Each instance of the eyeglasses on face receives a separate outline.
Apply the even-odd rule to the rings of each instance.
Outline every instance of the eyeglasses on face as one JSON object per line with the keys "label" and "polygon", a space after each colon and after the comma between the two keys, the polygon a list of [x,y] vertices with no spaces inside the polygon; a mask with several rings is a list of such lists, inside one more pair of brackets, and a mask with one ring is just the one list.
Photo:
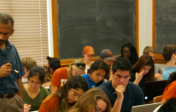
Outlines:
{"label": "eyeglasses on face", "polygon": [[29,80],[29,82],[28,80],[29,84],[35,84],[36,86],[40,86],[42,84],[38,82],[36,82]]}
{"label": "eyeglasses on face", "polygon": [[72,90],[71,91],[72,95],[77,98],[78,98],[82,95],[80,95]]}
{"label": "eyeglasses on face", "polygon": [[85,67],[85,63],[74,63],[71,65],[75,65],[79,67],[80,66]]}

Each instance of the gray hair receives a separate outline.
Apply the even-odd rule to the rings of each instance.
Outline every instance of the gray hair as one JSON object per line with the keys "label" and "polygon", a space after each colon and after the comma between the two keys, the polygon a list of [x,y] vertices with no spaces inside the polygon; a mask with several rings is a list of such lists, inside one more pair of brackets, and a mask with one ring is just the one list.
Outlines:
{"label": "gray hair", "polygon": [[12,29],[13,29],[14,23],[14,21],[12,17],[8,14],[4,13],[0,13],[0,23],[2,24],[6,24],[7,25],[10,21],[12,25]]}

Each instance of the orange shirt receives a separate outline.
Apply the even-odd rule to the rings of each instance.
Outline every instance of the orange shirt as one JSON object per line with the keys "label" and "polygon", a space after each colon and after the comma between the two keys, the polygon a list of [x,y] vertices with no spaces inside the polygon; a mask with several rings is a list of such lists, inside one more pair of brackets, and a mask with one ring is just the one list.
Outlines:
{"label": "orange shirt", "polygon": [[169,99],[173,97],[176,97],[176,81],[174,81],[167,86],[166,87],[162,96],[161,100],[162,102],[162,99]]}
{"label": "orange shirt", "polygon": [[57,96],[55,96],[51,98],[51,95],[49,95],[49,96],[45,98],[45,99],[40,106],[39,110],[37,111],[40,112],[57,112],[57,110],[59,102],[59,97]]}
{"label": "orange shirt", "polygon": [[55,71],[52,77],[51,84],[59,88],[59,89],[65,84],[68,79],[67,72],[67,67],[62,67],[64,68],[59,68],[56,70]]}

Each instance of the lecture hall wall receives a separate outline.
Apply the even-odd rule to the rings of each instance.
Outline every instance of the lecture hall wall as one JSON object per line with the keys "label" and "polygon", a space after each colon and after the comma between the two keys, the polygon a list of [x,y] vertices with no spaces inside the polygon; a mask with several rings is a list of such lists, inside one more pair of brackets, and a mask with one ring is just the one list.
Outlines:
{"label": "lecture hall wall", "polygon": [[[144,48],[146,46],[152,46],[152,9],[153,11],[152,6],[152,0],[139,0],[139,56],[141,56]],[[53,24],[48,24],[50,25],[49,28],[49,56],[54,56],[54,53],[52,45],[53,41],[52,34],[53,36],[52,31],[52,27],[51,25]],[[49,18],[49,23],[52,23],[52,13],[50,5],[51,7],[51,2],[52,1],[48,0],[48,4],[49,12],[48,10]],[[166,66],[164,65],[166,64],[157,64],[162,68],[160,69],[164,70]]]}

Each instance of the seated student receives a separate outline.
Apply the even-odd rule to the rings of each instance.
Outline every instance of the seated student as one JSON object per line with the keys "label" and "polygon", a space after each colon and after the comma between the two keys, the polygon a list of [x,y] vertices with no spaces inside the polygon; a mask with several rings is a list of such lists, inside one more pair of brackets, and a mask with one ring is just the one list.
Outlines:
{"label": "seated student", "polygon": [[[144,104],[144,96],[142,91],[140,87],[130,82],[129,81],[129,80],[131,76],[132,69],[132,65],[130,61],[126,58],[123,57],[119,59],[114,61],[112,68],[113,75],[113,79],[112,80],[105,83],[99,86],[99,87],[105,91],[109,98],[111,103],[112,108],[113,107],[111,111],[114,112],[118,109],[120,101],[121,103],[122,101],[122,107],[120,112],[131,112],[132,106]],[[117,91],[123,91],[121,92],[124,93],[119,95],[119,92]]]}
{"label": "seated student", "polygon": [[85,63],[80,59],[76,59],[78,60],[74,60],[69,66],[70,67],[66,67],[60,68],[56,70],[55,71],[52,78],[51,83],[51,92],[54,93],[63,86],[70,77],[76,75],[82,75],[84,73],[85,67]]}
{"label": "seated student", "polygon": [[123,45],[121,49],[121,56],[117,57],[117,59],[121,57],[123,57],[128,58],[131,62],[133,66],[137,61],[138,59],[138,55],[135,47],[130,43],[127,43]]}
{"label": "seated student", "polygon": [[155,112],[176,112],[176,98],[172,98],[170,99],[167,101],[165,101],[167,102],[163,104],[158,110],[158,111]]}
{"label": "seated student", "polygon": [[168,80],[168,84],[165,89],[162,96],[161,101],[162,104],[164,104],[167,100],[171,98],[176,97],[176,72],[172,72],[174,73],[171,73]]}
{"label": "seated student", "polygon": [[166,67],[162,75],[162,80],[168,80],[169,76],[172,72],[176,71],[176,64],[175,66],[176,60],[176,46],[174,45],[166,45],[163,49],[162,54],[166,62]]}
{"label": "seated student", "polygon": [[98,87],[100,85],[105,82],[103,78],[105,78],[103,77],[109,73],[109,69],[108,66],[104,61],[100,60],[96,60],[91,66],[89,70],[88,69],[88,74],[82,75],[86,80],[88,84],[89,88],[90,89],[94,87]]}
{"label": "seated student", "polygon": [[[146,46],[143,51],[143,54],[147,54],[151,56],[153,60],[155,59],[155,55],[156,53],[154,48],[150,46]],[[158,80],[162,80],[162,73],[163,73],[160,67],[155,64],[155,68],[154,66],[155,70],[155,79]]]}
{"label": "seated student", "polygon": [[60,60],[57,58],[52,58],[48,56],[47,57],[48,63],[49,65],[48,66],[44,65],[43,68],[44,66],[45,76],[45,80],[42,86],[45,87],[46,87],[51,85],[51,81],[53,74],[56,69],[60,68]]}
{"label": "seated student", "polygon": [[146,54],[145,54],[141,56],[138,60],[133,67],[132,73],[130,81],[137,85],[141,86],[140,87],[143,91],[144,93],[145,89],[145,83],[148,81],[154,81],[154,62],[152,58],[152,57]]}
{"label": "seated student", "polygon": [[[68,112],[112,112],[111,109],[111,105],[108,97],[104,91],[101,89],[96,87],[94,88],[93,88],[87,91],[81,96],[80,97],[76,103],[75,102],[74,106],[71,107]],[[121,108],[120,106],[119,108]]]}
{"label": "seated student", "polygon": [[[24,99],[23,99],[25,103],[24,107],[25,112],[31,111],[38,110],[43,100],[48,96],[49,92],[45,88],[41,86],[44,81],[44,69],[41,67],[35,66],[37,67],[34,67],[30,70],[28,78],[28,83],[23,85],[23,95]],[[31,106],[31,110],[30,108]],[[29,111],[26,111],[27,110]]]}
{"label": "seated student", "polygon": [[84,56],[83,61],[86,65],[85,70],[86,75],[87,73],[88,68],[89,69],[92,64],[92,57],[95,55],[93,47],[89,46],[85,46],[83,50],[83,58]]}
{"label": "seated student", "polygon": [[65,84],[65,85],[61,87],[61,90],[58,90],[58,91],[54,93],[49,95],[42,103],[38,112],[67,112],[70,107],[74,104],[83,93],[89,89],[86,81],[82,76],[72,76]]}
{"label": "seated student", "polygon": [[110,74],[110,67],[112,66],[113,62],[113,60],[116,58],[114,58],[111,50],[107,49],[103,49],[100,53],[100,60],[102,60],[107,64],[109,68],[109,72],[104,78],[106,82],[109,80]]}
{"label": "seated student", "polygon": [[36,60],[31,57],[25,57],[21,59],[21,61],[23,66],[24,72],[25,70],[25,75],[22,77],[22,81],[23,83],[27,83],[28,82],[28,78],[27,78],[31,68],[34,68],[32,67],[37,66]]}

